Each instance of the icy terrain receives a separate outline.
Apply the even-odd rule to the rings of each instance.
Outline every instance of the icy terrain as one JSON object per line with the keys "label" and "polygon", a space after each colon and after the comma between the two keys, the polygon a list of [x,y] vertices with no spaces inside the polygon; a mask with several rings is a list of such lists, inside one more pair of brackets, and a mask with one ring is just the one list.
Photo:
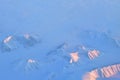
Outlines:
{"label": "icy terrain", "polygon": [[119,33],[120,27],[120,1],[116,0],[102,0],[98,1],[92,0],[91,1],[87,0],[39,0],[30,1],[32,0],[26,1],[22,0],[18,1],[12,0],[0,0],[0,80],[120,80],[120,31]]}

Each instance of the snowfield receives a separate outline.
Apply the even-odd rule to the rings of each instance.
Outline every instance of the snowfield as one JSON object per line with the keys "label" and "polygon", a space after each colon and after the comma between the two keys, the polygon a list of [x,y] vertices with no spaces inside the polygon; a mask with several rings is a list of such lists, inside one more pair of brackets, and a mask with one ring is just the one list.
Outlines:
{"label": "snowfield", "polygon": [[[63,43],[61,42],[55,46],[47,51],[46,52],[42,51],[44,49],[41,49],[42,45],[40,44],[44,43],[40,37],[33,34],[14,35],[10,34],[11,36],[4,37],[1,41],[1,49],[0,47],[1,53],[1,69],[8,69],[7,75],[9,73],[11,73],[10,75],[22,76],[24,80],[24,78],[31,80],[35,77],[37,77],[36,80],[39,80],[39,78],[43,80],[59,80],[63,79],[68,80],[75,80],[73,79],[80,80],[112,80],[114,77],[114,80],[118,80],[119,79],[120,67],[120,58],[119,60],[120,55],[118,55],[120,52],[120,48],[118,42],[111,36],[103,32],[83,30],[77,34],[75,39],[73,40],[65,40]],[[76,38],[77,44],[74,41]],[[46,48],[47,46],[44,47],[44,44],[43,47]],[[5,75],[6,74],[1,74],[1,75]],[[4,65],[9,65],[7,66]]]}

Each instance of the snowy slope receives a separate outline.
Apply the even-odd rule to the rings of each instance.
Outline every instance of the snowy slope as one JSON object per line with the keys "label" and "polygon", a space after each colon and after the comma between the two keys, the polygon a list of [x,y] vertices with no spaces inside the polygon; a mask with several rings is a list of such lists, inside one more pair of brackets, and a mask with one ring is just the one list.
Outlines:
{"label": "snowy slope", "polygon": [[[16,78],[21,77],[22,79],[33,80],[33,79],[40,80],[38,79],[47,80],[59,80],[63,79],[68,80],[75,80],[73,79],[81,80],[86,73],[95,69],[100,69],[104,67],[113,65],[118,64],[119,64],[120,60],[120,58],[119,60],[120,55],[118,55],[120,51],[120,47],[119,46],[113,38],[105,33],[101,32],[93,31],[89,31],[83,30],[79,32],[75,39],[64,41],[64,43],[61,42],[60,44],[58,43],[57,45],[50,49],[46,51],[42,51],[46,49],[44,49],[40,48],[42,47],[46,48],[48,46],[42,45],[41,44],[45,42],[43,41],[39,41],[40,37],[38,35],[37,37],[31,34],[15,35],[12,36],[10,40],[9,37],[4,37],[1,41],[1,72],[1,77],[3,77],[9,74],[10,76],[8,77],[12,78],[11,76],[16,75]],[[77,52],[78,52],[79,59],[75,62],[74,63],[74,59],[72,63],[70,63],[71,58],[70,54]],[[94,55],[92,59],[90,57],[88,53],[94,50],[99,50],[99,52],[100,54],[96,56]],[[100,74],[99,72],[100,78],[100,80],[103,78]],[[5,39],[6,40],[9,39],[9,41],[5,43]],[[75,40],[80,42],[71,42]],[[112,78],[110,76],[110,78],[109,80]]]}

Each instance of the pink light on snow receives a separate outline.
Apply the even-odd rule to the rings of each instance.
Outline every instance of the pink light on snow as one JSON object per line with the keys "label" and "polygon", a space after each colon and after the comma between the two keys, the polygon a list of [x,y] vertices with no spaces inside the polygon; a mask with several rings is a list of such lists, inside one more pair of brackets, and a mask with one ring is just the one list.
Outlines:
{"label": "pink light on snow", "polygon": [[70,54],[71,58],[70,63],[77,62],[79,58],[78,52],[75,52]]}
{"label": "pink light on snow", "polygon": [[88,51],[88,56],[91,60],[99,56],[100,52],[97,50],[93,50],[91,51],[92,50]]}
{"label": "pink light on snow", "polygon": [[12,39],[12,36],[8,36],[5,40],[4,38],[4,41],[2,42],[7,43]]}

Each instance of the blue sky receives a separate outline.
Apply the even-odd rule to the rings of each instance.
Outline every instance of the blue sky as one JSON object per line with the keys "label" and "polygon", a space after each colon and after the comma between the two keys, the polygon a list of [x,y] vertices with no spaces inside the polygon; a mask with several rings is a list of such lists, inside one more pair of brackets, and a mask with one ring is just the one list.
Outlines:
{"label": "blue sky", "polygon": [[[114,30],[118,32],[120,31],[118,29],[120,25],[119,21],[120,19],[119,13],[120,15],[120,4],[119,6],[120,1],[116,0],[112,1],[113,0],[103,0],[99,1],[91,0],[93,1],[85,0],[74,0],[76,1],[70,0],[44,0],[46,1],[41,0],[37,0],[31,1],[33,0],[26,1],[28,0],[23,1],[23,0],[18,1],[12,0],[0,0],[0,12],[1,10],[0,17],[1,17],[0,21],[1,29],[13,30],[17,32],[19,28],[19,31],[23,31],[25,30],[30,31],[33,29],[37,31],[37,30],[40,31],[40,29],[47,31],[55,29],[70,28],[75,28],[75,27],[79,28],[83,28],[102,29],[102,30],[105,29]],[[30,29],[28,30],[28,28],[32,28]],[[17,29],[15,29],[16,28],[17,26]],[[22,29],[24,28],[24,30]]]}

